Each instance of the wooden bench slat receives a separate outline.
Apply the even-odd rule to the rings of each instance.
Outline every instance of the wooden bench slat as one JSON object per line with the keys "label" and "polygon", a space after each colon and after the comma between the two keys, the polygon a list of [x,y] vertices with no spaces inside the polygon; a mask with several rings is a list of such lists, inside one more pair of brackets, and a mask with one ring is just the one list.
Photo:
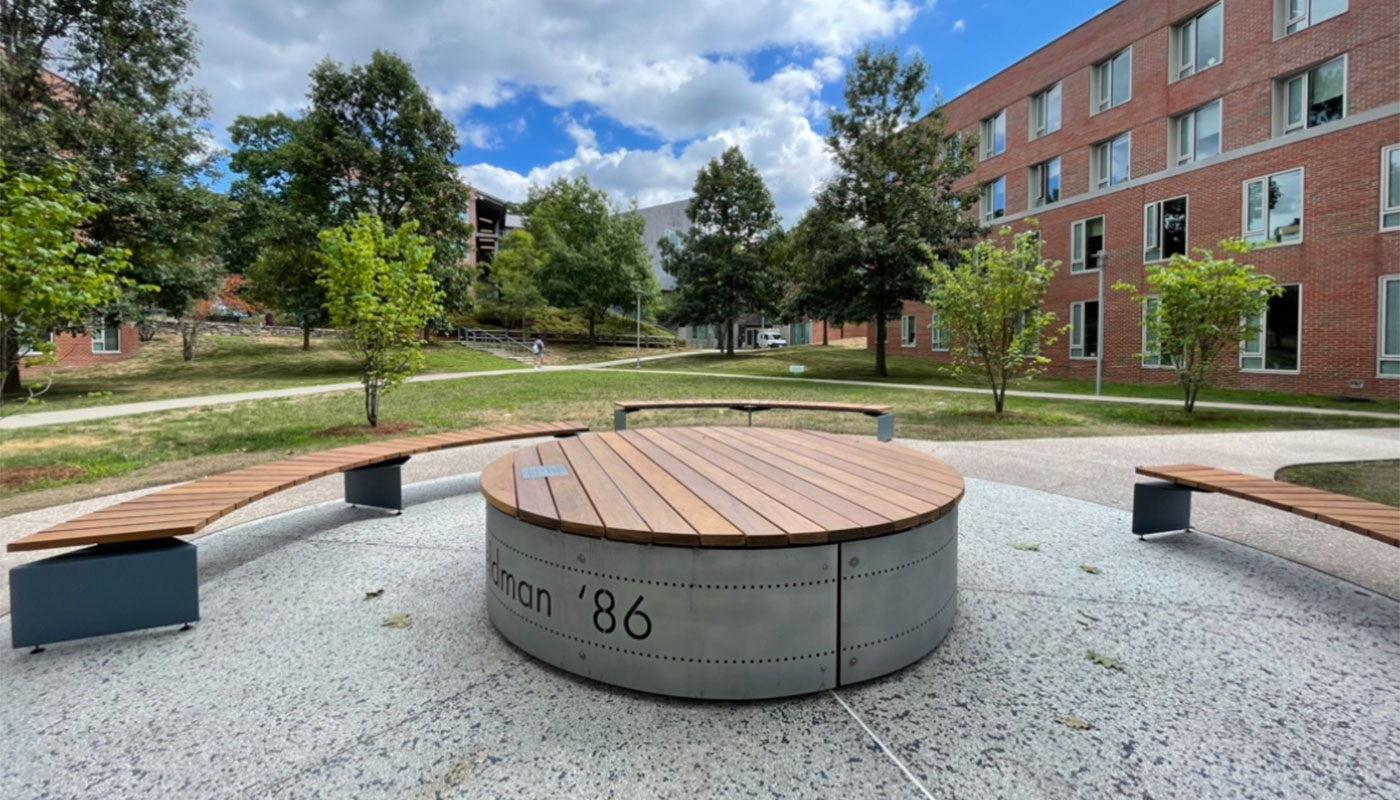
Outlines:
{"label": "wooden bench slat", "polygon": [[652,542],[652,530],[594,458],[577,439],[538,446],[541,453],[552,445],[562,453],[563,463],[567,464],[586,499],[591,500],[593,509],[602,522],[606,538],[623,541],[646,543]]}
{"label": "wooden bench slat", "polygon": [[[863,457],[839,449],[839,443],[808,445],[807,452],[811,457],[823,460],[830,464],[842,463],[853,472],[880,483],[886,484],[908,496],[916,498],[932,492],[941,498],[953,498],[961,495],[963,488],[960,480],[954,485],[928,478],[932,485],[917,482],[901,467],[873,457]],[[778,429],[753,429],[755,436],[789,446],[795,443],[789,432]]]}
{"label": "wooden bench slat", "polygon": [[[911,477],[931,481],[956,493],[965,489],[962,477],[926,459],[920,459],[915,451],[900,447],[849,437],[849,442],[840,440],[834,436],[818,436],[833,446],[843,448],[844,452],[861,451],[863,455],[848,454],[848,458],[876,470],[899,478],[908,482]],[[791,441],[791,432],[780,429],[767,429]]]}
{"label": "wooden bench slat", "polygon": [[[560,522],[559,528],[567,532],[603,538],[609,532],[604,518],[599,513],[575,470],[570,469],[570,474],[560,477],[551,477],[543,480],[531,479],[548,485]],[[569,461],[558,442],[550,442],[537,447],[541,465],[568,465]],[[517,474],[516,481],[527,480]]]}
{"label": "wooden bench slat", "polygon": [[515,451],[512,455],[517,504],[520,519],[534,524],[557,529],[560,524],[550,488],[545,479],[522,479],[522,469],[541,465],[535,449],[526,448]]}
{"label": "wooden bench slat", "polygon": [[698,534],[671,505],[609,446],[596,437],[591,436],[578,439],[610,480],[615,484],[649,528],[652,543],[690,546],[700,545]]}
{"label": "wooden bench slat", "polygon": [[[698,544],[712,546],[736,546],[744,544],[744,535],[726,518],[664,469],[617,433],[601,433],[593,437],[605,444],[680,515],[699,538]],[[692,544],[676,540],[673,544]]]}
{"label": "wooden bench slat", "polygon": [[641,410],[668,410],[692,408],[723,408],[750,407],[770,409],[841,411],[869,414],[879,414],[890,413],[894,406],[879,404],[862,404],[814,401],[728,400],[708,400],[621,401],[614,402],[615,408],[629,412]]}

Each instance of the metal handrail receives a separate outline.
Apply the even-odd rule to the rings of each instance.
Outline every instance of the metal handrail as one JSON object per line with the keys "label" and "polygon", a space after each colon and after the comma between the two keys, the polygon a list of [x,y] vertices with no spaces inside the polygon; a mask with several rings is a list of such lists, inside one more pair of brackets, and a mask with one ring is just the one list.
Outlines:
{"label": "metal handrail", "polygon": [[499,349],[511,354],[526,357],[533,357],[533,352],[529,346],[502,333],[478,328],[458,329],[458,343],[469,346],[474,345],[488,349]]}

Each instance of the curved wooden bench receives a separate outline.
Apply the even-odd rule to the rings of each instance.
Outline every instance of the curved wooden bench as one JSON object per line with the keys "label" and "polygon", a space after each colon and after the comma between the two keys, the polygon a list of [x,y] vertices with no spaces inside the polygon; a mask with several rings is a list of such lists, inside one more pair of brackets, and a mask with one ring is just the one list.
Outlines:
{"label": "curved wooden bench", "polygon": [[566,422],[487,427],[352,446],[303,455],[182,484],[104,508],[7,544],[11,552],[92,545],[86,549],[15,567],[10,573],[12,645],[16,647],[191,621],[198,618],[197,578],[194,547],[173,537],[193,534],[230,512],[262,498],[314,479],[344,473],[347,503],[402,511],[401,467],[411,456],[443,449],[525,438],[569,436],[589,430],[582,423]]}
{"label": "curved wooden bench", "polygon": [[775,409],[823,411],[857,413],[877,418],[877,438],[881,441],[891,441],[894,436],[894,424],[893,407],[889,405],[794,401],[740,400],[666,400],[662,401],[619,401],[615,403],[614,423],[615,431],[627,430],[627,418],[630,413],[644,410],[719,408],[748,412],[748,424],[752,428],[752,419],[755,412]]}
{"label": "curved wooden bench", "polygon": [[1137,473],[1163,482],[1139,483],[1135,486],[1132,531],[1140,537],[1144,534],[1189,529],[1191,492],[1215,492],[1275,508],[1363,535],[1400,548],[1400,509],[1374,502],[1281,481],[1193,464],[1136,468]]}

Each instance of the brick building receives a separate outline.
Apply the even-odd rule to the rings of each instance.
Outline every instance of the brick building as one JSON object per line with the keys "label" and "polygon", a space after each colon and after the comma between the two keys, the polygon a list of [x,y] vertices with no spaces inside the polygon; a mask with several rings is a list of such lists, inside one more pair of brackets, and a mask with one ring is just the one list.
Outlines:
{"label": "brick building", "polygon": [[108,323],[93,325],[83,333],[60,332],[52,335],[57,363],[43,366],[23,366],[22,373],[26,375],[42,374],[51,370],[98,365],[124,360],[138,354],[143,344],[135,327],[127,324]]}
{"label": "brick building", "polygon": [[[978,212],[987,224],[1023,228],[1027,217],[1039,219],[1046,258],[1063,262],[1042,306],[1077,328],[1046,349],[1054,376],[1092,378],[1101,346],[1106,382],[1169,382],[1175,376],[1143,353],[1142,310],[1124,293],[1105,288],[1102,336],[1097,327],[1100,262],[1107,287],[1121,280],[1144,286],[1145,265],[1236,235],[1277,244],[1249,256],[1252,263],[1287,287],[1284,296],[1271,301],[1258,341],[1246,342],[1218,372],[1221,386],[1273,391],[1400,398],[1400,14],[1394,0],[1124,0],[945,105],[948,131],[980,136],[978,164],[966,184],[985,184]],[[945,333],[935,332],[930,308],[911,301],[889,332],[891,353],[947,361]]]}

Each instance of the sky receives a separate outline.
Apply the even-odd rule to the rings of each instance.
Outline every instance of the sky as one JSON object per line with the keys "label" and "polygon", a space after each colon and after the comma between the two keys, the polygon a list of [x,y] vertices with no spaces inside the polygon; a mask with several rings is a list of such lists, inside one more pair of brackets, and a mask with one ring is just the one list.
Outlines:
{"label": "sky", "polygon": [[794,224],[832,168],[823,140],[829,108],[841,105],[844,76],[854,53],[867,44],[925,58],[932,71],[926,106],[958,95],[1110,6],[1111,0],[1012,1],[1006,0],[281,0],[191,0],[189,12],[202,40],[195,83],[209,91],[214,107],[212,130],[220,145],[228,147],[227,126],[239,115],[304,109],[308,72],[326,56],[345,64],[366,62],[375,49],[393,50],[412,64],[419,81],[458,130],[460,147],[454,158],[464,182],[507,200],[523,200],[531,184],[584,175],[623,205],[635,198],[642,207],[687,198],[699,168],[733,144],[762,172],[786,224]]}

